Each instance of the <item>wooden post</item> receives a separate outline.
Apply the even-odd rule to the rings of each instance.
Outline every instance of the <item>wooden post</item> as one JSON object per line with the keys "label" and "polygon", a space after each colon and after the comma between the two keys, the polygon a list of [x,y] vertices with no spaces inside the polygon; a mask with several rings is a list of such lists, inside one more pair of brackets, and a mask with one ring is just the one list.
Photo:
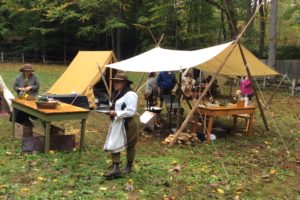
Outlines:
{"label": "wooden post", "polygon": [[1,62],[4,62],[4,54],[5,53],[1,52]]}

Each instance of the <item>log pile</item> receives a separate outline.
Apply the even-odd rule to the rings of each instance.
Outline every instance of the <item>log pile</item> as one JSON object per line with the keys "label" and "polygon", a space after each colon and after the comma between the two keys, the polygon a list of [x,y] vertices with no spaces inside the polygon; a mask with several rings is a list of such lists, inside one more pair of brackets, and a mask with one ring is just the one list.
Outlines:
{"label": "log pile", "polygon": [[[178,138],[176,142],[178,144],[192,145],[200,143],[200,140],[198,138],[196,133],[194,133],[182,132]],[[161,143],[166,144],[170,144],[170,143],[173,139],[174,138],[174,134],[171,134]]]}

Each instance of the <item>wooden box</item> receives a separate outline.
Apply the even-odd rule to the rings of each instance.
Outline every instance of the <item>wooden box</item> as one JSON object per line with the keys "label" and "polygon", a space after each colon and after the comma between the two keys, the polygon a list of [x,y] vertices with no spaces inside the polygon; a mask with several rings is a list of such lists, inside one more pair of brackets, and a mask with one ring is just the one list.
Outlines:
{"label": "wooden box", "polygon": [[32,126],[27,124],[25,124],[15,123],[14,128],[14,137],[18,139],[22,139],[24,137],[32,136],[33,132],[32,131]]}
{"label": "wooden box", "polygon": [[[74,134],[72,135],[51,135],[50,138],[50,150],[61,151],[72,151],[75,147],[75,136]],[[25,152],[44,152],[45,142],[45,137],[43,136],[34,137],[30,136],[32,137],[24,137],[22,140],[22,151]]]}

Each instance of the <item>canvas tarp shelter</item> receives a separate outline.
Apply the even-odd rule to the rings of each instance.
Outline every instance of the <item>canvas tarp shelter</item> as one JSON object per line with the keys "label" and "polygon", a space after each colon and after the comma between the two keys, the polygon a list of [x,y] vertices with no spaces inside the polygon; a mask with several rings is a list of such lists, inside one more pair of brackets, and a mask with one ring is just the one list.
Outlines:
{"label": "canvas tarp shelter", "polygon": [[[214,73],[234,46],[234,41],[223,44],[194,51],[185,51],[165,49],[157,47],[146,52],[126,60],[119,62],[107,65],[109,67],[125,71],[144,72],[173,71],[194,67],[205,71]],[[221,75],[234,76],[248,76],[239,50],[237,46],[223,67],[220,73]],[[276,71],[272,69],[258,59],[248,50],[242,46],[248,65],[253,76],[278,75]]]}
{"label": "canvas tarp shelter", "polygon": [[[12,112],[13,108],[12,109],[11,99],[14,99],[15,98],[13,94],[11,92],[7,87],[2,77],[0,75],[0,90],[3,94],[3,97],[5,102],[3,103],[7,104],[4,106],[8,106],[8,109],[10,110],[6,110]],[[0,111],[1,113],[1,109]]]}
{"label": "canvas tarp shelter", "polygon": [[91,106],[93,104],[95,99],[94,95],[93,90],[94,85],[101,79],[101,74],[99,70],[98,63],[103,73],[105,72],[106,66],[104,65],[112,63],[116,61],[113,51],[79,51],[78,53],[66,70],[48,91],[48,93],[53,94],[68,94],[75,93],[87,96],[87,97]]}

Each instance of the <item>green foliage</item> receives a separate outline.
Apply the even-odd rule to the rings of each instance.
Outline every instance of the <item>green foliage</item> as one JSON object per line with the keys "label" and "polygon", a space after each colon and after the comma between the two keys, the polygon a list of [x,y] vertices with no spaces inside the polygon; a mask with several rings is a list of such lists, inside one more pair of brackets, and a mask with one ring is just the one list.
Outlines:
{"label": "green foliage", "polygon": [[[153,36],[157,42],[163,33],[165,35],[160,46],[178,49],[198,49],[227,41],[231,39],[230,23],[226,16],[224,2],[212,0],[87,0],[28,0],[24,1],[16,0],[0,0],[0,43],[2,51],[21,51],[30,54],[39,54],[57,56],[66,55],[72,57],[80,49],[112,49],[124,58],[148,49],[154,46]],[[279,33],[278,41],[279,45],[299,44],[299,23],[300,19],[299,2],[295,0],[282,0],[279,5]],[[238,32],[243,29],[257,5],[254,0],[232,1],[232,9]],[[249,30],[243,38],[243,42],[254,51],[258,51],[260,31],[259,26],[259,17],[257,16]],[[268,14],[270,10],[269,3],[265,8],[266,12],[265,21],[267,22],[266,33],[268,28]],[[265,39],[267,45],[268,38],[266,34]],[[149,32],[153,33],[152,37]]]}

